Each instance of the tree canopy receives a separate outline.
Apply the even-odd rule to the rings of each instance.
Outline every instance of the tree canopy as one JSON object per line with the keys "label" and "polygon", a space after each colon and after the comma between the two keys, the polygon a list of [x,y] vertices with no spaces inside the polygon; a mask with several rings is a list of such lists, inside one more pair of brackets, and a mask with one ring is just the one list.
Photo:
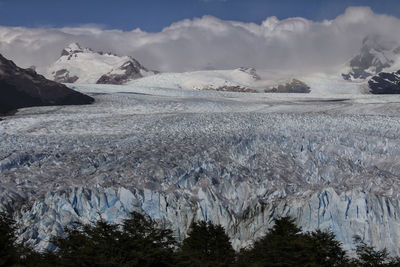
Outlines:
{"label": "tree canopy", "polygon": [[232,247],[231,243],[223,227],[219,225],[215,225],[210,222],[201,221],[199,222],[194,222],[191,226],[191,228],[187,238],[183,240],[178,256],[180,260],[180,265],[185,266],[231,266],[235,261],[235,252]]}
{"label": "tree canopy", "polygon": [[86,224],[76,223],[65,229],[65,234],[51,239],[57,250],[39,253],[28,247],[16,244],[15,223],[9,215],[0,212],[0,266],[161,266],[192,266],[196,267],[227,266],[347,266],[371,267],[376,266],[400,266],[400,258],[391,258],[386,250],[378,250],[367,244],[360,237],[354,237],[356,257],[350,258],[343,249],[341,243],[335,239],[335,235],[330,231],[317,230],[310,232],[303,232],[301,228],[297,226],[294,219],[289,217],[276,218],[274,225],[264,236],[254,242],[252,246],[237,253],[233,249],[230,240],[223,227],[209,222],[201,221],[192,223],[187,236],[182,242],[178,243],[171,230],[162,228],[148,216],[133,212],[129,218],[123,221],[120,225],[108,223],[101,219],[93,224]]}

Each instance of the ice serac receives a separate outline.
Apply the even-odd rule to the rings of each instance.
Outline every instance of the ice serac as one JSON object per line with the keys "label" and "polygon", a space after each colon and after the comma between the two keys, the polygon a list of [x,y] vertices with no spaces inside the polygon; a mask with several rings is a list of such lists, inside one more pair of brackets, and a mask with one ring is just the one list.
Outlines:
{"label": "ice serac", "polygon": [[147,76],[156,74],[156,71],[151,71],[142,66],[138,61],[131,57],[127,56],[120,56],[110,53],[96,52],[89,48],[82,48],[78,43],[72,43],[69,46],[62,50],[60,58],[48,68],[46,75],[48,78],[58,82],[67,83],[84,83],[117,84],[122,84],[132,80]]}
{"label": "ice serac", "polygon": [[0,114],[8,112],[19,108],[35,106],[68,105],[73,105],[90,104],[95,100],[88,96],[76,91],[56,82],[48,80],[41,75],[37,74],[32,68],[24,69],[17,67],[12,61],[7,59],[0,55]]}
{"label": "ice serac", "polygon": [[393,66],[393,64],[398,63],[400,56],[400,46],[397,42],[388,40],[379,35],[370,35],[365,37],[362,43],[362,46],[359,54],[352,58],[349,63],[349,72],[342,74],[343,78],[347,80],[365,79],[375,75],[381,72],[386,68]]}

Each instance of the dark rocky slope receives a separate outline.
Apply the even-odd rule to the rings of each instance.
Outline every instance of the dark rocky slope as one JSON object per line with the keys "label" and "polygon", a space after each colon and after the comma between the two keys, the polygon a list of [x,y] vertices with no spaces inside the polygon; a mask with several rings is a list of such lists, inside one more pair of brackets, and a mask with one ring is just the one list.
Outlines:
{"label": "dark rocky slope", "polygon": [[102,75],[96,83],[99,84],[116,84],[118,85],[123,84],[131,80],[133,80],[138,79],[143,77],[142,72],[143,69],[146,73],[148,70],[142,66],[139,62],[132,58],[129,59],[131,60],[126,62],[117,69],[117,72],[119,71],[123,73],[117,73],[110,72],[106,74]]}
{"label": "dark rocky slope", "polygon": [[17,66],[12,61],[7,59],[0,55],[0,114],[5,114],[19,108],[35,106],[64,105],[77,105],[90,104],[95,100],[91,97],[75,91],[63,85],[53,81],[48,80],[31,69],[24,69]]}
{"label": "dark rocky slope", "polygon": [[303,82],[297,79],[292,79],[290,80],[280,84],[275,85],[265,89],[264,90],[265,93],[310,93],[311,91],[309,86]]}
{"label": "dark rocky slope", "polygon": [[377,75],[373,77],[368,81],[368,85],[370,89],[370,92],[374,94],[400,94],[400,70],[396,71],[398,72],[387,73],[389,72],[382,72]]}

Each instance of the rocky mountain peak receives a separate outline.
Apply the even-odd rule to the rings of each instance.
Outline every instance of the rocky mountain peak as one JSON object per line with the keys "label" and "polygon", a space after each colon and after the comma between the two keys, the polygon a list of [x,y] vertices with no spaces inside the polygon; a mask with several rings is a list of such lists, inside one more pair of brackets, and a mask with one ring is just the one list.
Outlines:
{"label": "rocky mountain peak", "polygon": [[261,79],[259,75],[258,75],[256,70],[255,68],[245,67],[240,67],[238,70],[245,73],[249,74],[254,80],[259,80]]}
{"label": "rocky mountain peak", "polygon": [[76,53],[80,53],[84,52],[84,50],[79,44],[79,43],[74,42],[76,43],[72,43],[63,49],[61,53],[61,56],[67,56]]}
{"label": "rocky mountain peak", "polygon": [[0,54],[0,63],[1,69],[0,67],[1,74],[2,76],[9,72],[11,70],[16,68],[16,66],[14,62],[5,58],[5,57]]}
{"label": "rocky mountain peak", "polygon": [[363,39],[361,48],[360,53],[352,58],[349,62],[350,72],[342,74],[343,78],[346,80],[365,79],[377,74],[387,68],[391,67],[395,63],[398,58],[400,54],[400,48],[399,44],[395,41],[386,39],[379,35],[369,35]]}

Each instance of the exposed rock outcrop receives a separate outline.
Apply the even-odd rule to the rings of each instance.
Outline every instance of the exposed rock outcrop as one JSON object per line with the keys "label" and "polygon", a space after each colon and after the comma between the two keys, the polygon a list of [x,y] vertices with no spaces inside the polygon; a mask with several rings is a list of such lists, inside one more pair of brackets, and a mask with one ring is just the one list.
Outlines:
{"label": "exposed rock outcrop", "polygon": [[368,85],[370,89],[370,92],[374,94],[399,94],[400,92],[400,69],[399,71],[390,73],[384,72],[382,72],[377,75],[373,77],[368,81]]}
{"label": "exposed rock outcrop", "polygon": [[[129,81],[144,77],[143,76],[143,71],[148,73],[148,70],[142,66],[139,62],[134,59],[130,57],[130,60],[126,62],[116,70],[113,70],[106,74],[102,75],[98,81],[95,83],[100,84],[123,84]],[[155,71],[154,74],[156,73]]]}
{"label": "exposed rock outcrop", "polygon": [[12,61],[7,59],[0,55],[0,114],[4,114],[13,110],[20,108],[34,106],[59,105],[73,105],[90,104],[95,100],[91,97],[75,91],[63,85],[53,81],[48,80],[43,76],[38,74],[32,69],[23,69],[15,65]]}
{"label": "exposed rock outcrop", "polygon": [[255,68],[240,67],[238,70],[248,74],[255,80],[259,80],[261,79],[257,72]]}
{"label": "exposed rock outcrop", "polygon": [[308,85],[301,81],[297,79],[290,79],[292,80],[283,83],[271,86],[265,89],[264,92],[269,93],[308,93],[310,92],[310,88]]}

